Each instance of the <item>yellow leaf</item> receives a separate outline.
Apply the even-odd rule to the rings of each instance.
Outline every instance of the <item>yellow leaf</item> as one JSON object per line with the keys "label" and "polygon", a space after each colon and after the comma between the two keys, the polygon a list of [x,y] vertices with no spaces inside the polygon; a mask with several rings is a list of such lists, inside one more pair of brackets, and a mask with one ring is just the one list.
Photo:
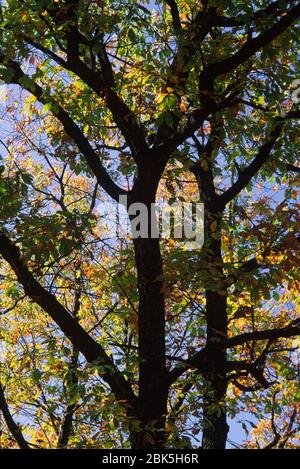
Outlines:
{"label": "yellow leaf", "polygon": [[180,110],[185,113],[187,112],[188,108],[188,102],[186,96],[182,96],[181,99],[180,106]]}
{"label": "yellow leaf", "polygon": [[154,100],[156,104],[160,104],[164,99],[167,95],[168,97],[168,93],[162,93],[158,95],[155,99],[156,100]]}

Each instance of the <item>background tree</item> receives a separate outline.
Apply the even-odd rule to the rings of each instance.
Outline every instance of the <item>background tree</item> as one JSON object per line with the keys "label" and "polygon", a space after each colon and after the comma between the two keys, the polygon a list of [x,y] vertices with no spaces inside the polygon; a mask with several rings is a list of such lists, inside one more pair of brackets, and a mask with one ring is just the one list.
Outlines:
{"label": "background tree", "polygon": [[[203,448],[225,448],[228,430],[227,415],[233,417],[242,411],[253,413],[260,422],[253,440],[274,447],[296,441],[299,430],[293,412],[285,408],[297,404],[280,402],[281,391],[288,383],[298,397],[297,350],[299,329],[297,253],[299,218],[297,207],[297,143],[299,110],[291,95],[297,74],[300,4],[294,1],[254,2],[192,1],[75,1],[10,0],[1,4],[1,28],[0,55],[2,79],[10,85],[2,107],[2,148],[0,220],[1,288],[1,332],[5,346],[2,359],[0,405],[9,433],[4,430],[6,445],[10,446],[12,436],[20,447],[121,447],[146,448],[199,446],[200,434]],[[108,200],[118,202],[120,195],[128,195],[129,203],[142,202],[148,207],[159,198],[202,201],[205,206],[205,238],[202,250],[184,250],[175,239],[138,238],[133,240],[107,239],[99,210]],[[282,423],[275,419],[281,413]]]}

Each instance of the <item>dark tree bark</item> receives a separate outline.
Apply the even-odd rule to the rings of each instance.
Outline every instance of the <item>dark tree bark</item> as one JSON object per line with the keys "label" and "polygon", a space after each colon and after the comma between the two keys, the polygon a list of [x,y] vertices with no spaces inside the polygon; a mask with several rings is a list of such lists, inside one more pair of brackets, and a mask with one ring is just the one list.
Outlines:
{"label": "dark tree bark", "polygon": [[[221,216],[218,214],[207,214],[206,231],[207,255],[211,269],[209,282],[215,283],[214,287],[206,289],[207,346],[206,364],[208,370],[203,373],[206,384],[206,390],[203,401],[203,428],[202,447],[205,449],[224,449],[226,445],[227,434],[229,428],[226,421],[226,407],[225,402],[227,387],[227,379],[226,374],[227,366],[226,349],[219,348],[215,347],[216,344],[227,339],[227,295],[222,265],[221,240],[219,236],[221,228]],[[211,230],[213,226],[213,233]]]}
{"label": "dark tree bark", "polygon": [[[57,447],[60,448],[65,448],[68,444],[69,438],[73,432],[73,420],[75,411],[77,406],[75,402],[70,404],[67,404],[60,429]],[[78,368],[79,350],[73,346],[72,349],[72,354],[67,373],[65,387],[66,398],[68,399],[72,394],[72,392],[76,392],[76,388],[78,388],[78,381],[79,383],[77,368]],[[75,294],[75,298],[73,311],[73,315],[74,319],[78,322],[78,316],[80,308],[81,288],[81,282],[79,278],[77,285],[78,289]],[[69,392],[71,387],[71,393]]]}
{"label": "dark tree bark", "polygon": [[[204,244],[201,259],[206,269],[206,276],[203,280],[205,289],[206,309],[206,323],[207,327],[206,334],[205,360],[203,368],[203,377],[205,381],[203,400],[203,424],[202,445],[203,449],[225,449],[228,427],[226,420],[226,407],[225,402],[227,387],[227,369],[226,348],[216,347],[217,344],[227,339],[227,294],[226,281],[223,269],[221,238],[223,207],[215,190],[213,171],[214,171],[214,162],[212,156],[218,140],[220,128],[216,120],[212,124],[212,132],[205,147],[194,136],[194,140],[200,163],[191,168],[197,182],[201,201],[205,203],[204,236]],[[207,162],[207,166],[204,170],[200,164],[204,157]]]}
{"label": "dark tree bark", "polygon": [[[65,412],[63,418],[60,430],[57,447],[60,448],[64,448],[68,445],[69,439],[73,431],[73,421],[74,413],[78,404],[73,403],[66,406]],[[76,348],[73,347],[73,351],[70,364],[69,363],[68,374],[66,384],[66,388],[71,386],[73,390],[78,384],[78,376],[77,371],[79,352]],[[67,393],[68,395],[68,388]]]}
{"label": "dark tree bark", "polygon": [[30,447],[25,439],[23,435],[20,427],[15,421],[11,413],[7,402],[5,397],[4,390],[0,383],[0,409],[3,415],[6,424],[11,434],[16,441],[20,449],[30,449]]}
{"label": "dark tree bark", "polygon": [[151,236],[151,226],[153,229],[153,220],[151,221],[151,204],[155,203],[155,196],[159,177],[154,176],[151,180],[145,177],[144,180],[152,181],[149,187],[138,180],[133,191],[130,202],[142,202],[148,209],[148,237],[139,237],[134,240],[134,247],[138,281],[139,304],[138,319],[138,343],[139,365],[139,393],[137,407],[140,429],[134,434],[132,443],[134,448],[160,448],[164,446],[166,440],[165,427],[165,420],[167,408],[168,387],[166,383],[165,342],[165,303],[163,289],[163,270],[159,239]]}
{"label": "dark tree bark", "polygon": [[144,239],[140,238],[135,240],[135,255],[138,274],[139,306],[139,318],[138,322],[139,342],[138,348],[140,365],[139,382],[138,413],[141,419],[142,431],[137,434],[135,446],[139,448],[162,447],[165,442],[165,417],[167,409],[167,387],[163,384],[165,380],[165,314],[162,278],[162,263],[158,239]]}

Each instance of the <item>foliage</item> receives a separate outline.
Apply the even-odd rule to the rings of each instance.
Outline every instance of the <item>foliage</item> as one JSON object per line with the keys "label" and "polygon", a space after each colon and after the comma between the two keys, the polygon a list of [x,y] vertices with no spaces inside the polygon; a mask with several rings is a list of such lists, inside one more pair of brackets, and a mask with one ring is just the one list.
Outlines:
{"label": "foliage", "polygon": [[[0,407],[5,421],[1,435],[2,447],[56,448],[200,447],[224,447],[227,437],[226,415],[243,421],[246,448],[299,447],[299,268],[299,168],[297,161],[300,110],[291,98],[294,80],[299,79],[299,4],[294,1],[210,1],[43,0],[1,1],[0,42],[0,74],[7,86],[1,90],[0,233],[0,301],[1,363]],[[126,193],[132,202],[202,201],[205,209],[205,240],[202,250],[184,249],[177,239],[135,240],[110,235],[101,210]]]}

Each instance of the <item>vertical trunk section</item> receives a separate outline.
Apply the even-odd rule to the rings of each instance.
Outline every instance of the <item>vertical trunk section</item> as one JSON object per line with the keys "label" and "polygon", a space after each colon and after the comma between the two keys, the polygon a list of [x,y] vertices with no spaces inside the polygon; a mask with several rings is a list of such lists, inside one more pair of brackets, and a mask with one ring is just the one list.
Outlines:
{"label": "vertical trunk section", "polygon": [[148,237],[137,237],[134,241],[135,258],[137,270],[139,301],[138,334],[139,374],[139,393],[137,405],[138,422],[137,427],[131,434],[131,443],[133,448],[160,448],[164,446],[166,438],[165,425],[168,390],[166,383],[165,344],[165,303],[163,289],[163,270],[159,239],[151,236],[151,203],[155,203],[156,184],[152,184],[148,189],[146,182],[142,184],[137,183],[135,193],[130,202],[140,202],[146,205],[148,212],[148,218],[146,222],[148,226]]}
{"label": "vertical trunk section", "polygon": [[165,377],[165,319],[164,296],[162,290],[162,263],[158,239],[143,239],[139,238],[134,241],[136,263],[138,274],[139,308],[138,330],[139,336],[138,350],[139,354],[139,388],[138,411],[140,418],[141,429],[137,432],[134,447],[139,448],[163,447],[165,440],[165,419],[167,407],[167,389],[164,385]]}
{"label": "vertical trunk section", "polygon": [[203,432],[202,447],[205,449],[224,449],[226,445],[228,426],[226,420],[226,409],[225,402],[227,387],[226,370],[227,366],[226,351],[215,349],[214,344],[219,341],[224,340],[227,336],[227,294],[222,264],[221,241],[220,237],[221,233],[221,214],[211,212],[207,214],[205,225],[206,229],[206,257],[207,265],[210,266],[208,284],[206,290],[207,341],[208,354],[207,371],[204,375],[207,386],[204,396],[203,409]]}

